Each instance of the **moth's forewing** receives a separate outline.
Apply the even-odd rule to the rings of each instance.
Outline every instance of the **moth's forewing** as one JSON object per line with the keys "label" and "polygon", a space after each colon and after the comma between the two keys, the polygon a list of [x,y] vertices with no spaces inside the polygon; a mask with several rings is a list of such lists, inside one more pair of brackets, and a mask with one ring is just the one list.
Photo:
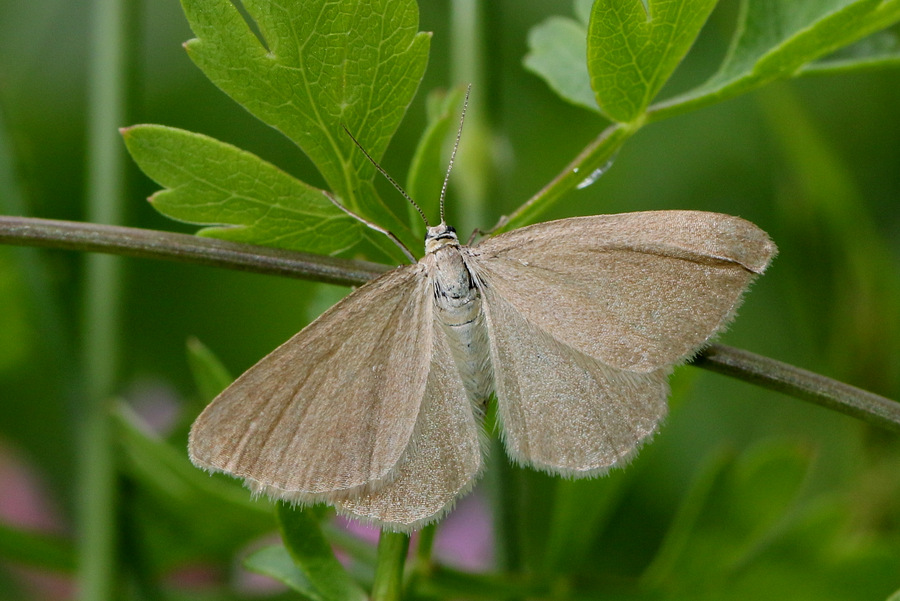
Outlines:
{"label": "moth's forewing", "polygon": [[276,498],[308,502],[333,499],[362,491],[371,485],[387,483],[410,443],[425,390],[431,356],[432,307],[426,281],[415,264],[395,269],[354,292],[246,372],[208,406],[192,426],[189,444],[190,459],[198,466],[244,478],[249,488]]}
{"label": "moth's forewing", "polygon": [[434,345],[422,409],[408,456],[400,466],[393,481],[354,498],[337,502],[338,509],[370,520],[392,530],[408,531],[438,519],[451,508],[455,500],[470,490],[482,467],[482,430],[466,394],[462,381],[453,361],[446,338],[439,325],[435,322],[433,334]]}
{"label": "moth's forewing", "polygon": [[468,260],[483,289],[498,405],[506,447],[515,459],[542,469],[571,476],[590,476],[622,462],[655,430],[666,411],[667,376],[673,366],[691,356],[731,319],[745,289],[756,275],[764,271],[776,249],[764,231],[739,218],[712,213],[685,211],[661,211],[576,218],[537,224],[489,239],[471,250]]}
{"label": "moth's forewing", "polygon": [[685,360],[730,320],[745,289],[756,274],[762,273],[776,249],[763,230],[738,217],[694,211],[659,211],[567,219],[534,225],[489,239],[475,248],[478,273],[487,286],[510,303],[524,318],[556,339],[609,366],[648,373]]}

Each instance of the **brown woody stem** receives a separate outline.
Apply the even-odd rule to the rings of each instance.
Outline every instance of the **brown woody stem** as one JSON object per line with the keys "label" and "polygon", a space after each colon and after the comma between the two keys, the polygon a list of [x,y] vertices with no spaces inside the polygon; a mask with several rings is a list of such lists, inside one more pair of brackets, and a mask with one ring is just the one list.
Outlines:
{"label": "brown woody stem", "polygon": [[[237,243],[191,235],[86,223],[0,216],[0,243],[117,254],[127,256],[171,260],[317,281],[341,285],[360,285],[388,270],[390,266]],[[692,365],[727,375],[847,414],[877,426],[900,432],[900,403],[806,370],[736,348],[713,344],[693,360]]]}

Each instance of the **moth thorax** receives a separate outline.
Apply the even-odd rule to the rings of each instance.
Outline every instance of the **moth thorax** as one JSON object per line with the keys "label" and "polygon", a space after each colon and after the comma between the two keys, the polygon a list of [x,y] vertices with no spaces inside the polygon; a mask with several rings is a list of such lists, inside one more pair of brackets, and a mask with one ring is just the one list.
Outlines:
{"label": "moth thorax", "polygon": [[427,228],[425,239],[425,250],[426,254],[431,254],[448,245],[459,246],[459,243],[455,228],[442,223],[436,226]]}

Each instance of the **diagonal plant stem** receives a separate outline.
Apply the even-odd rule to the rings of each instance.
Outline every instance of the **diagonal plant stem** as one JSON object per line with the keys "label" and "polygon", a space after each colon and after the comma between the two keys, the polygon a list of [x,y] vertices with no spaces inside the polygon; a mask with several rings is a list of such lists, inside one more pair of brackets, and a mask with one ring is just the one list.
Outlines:
{"label": "diagonal plant stem", "polygon": [[[388,270],[389,266],[237,243],[183,234],[83,223],[0,216],[0,243],[108,253],[137,257],[172,260],[344,285],[360,285]],[[752,353],[723,345],[713,344],[691,362],[695,366],[721,373],[847,414],[879,427],[900,432],[900,403],[812,372]]]}
{"label": "diagonal plant stem", "polygon": [[509,215],[502,218],[490,232],[497,233],[520,227],[535,222],[539,216],[549,209],[567,193],[578,187],[584,182],[596,179],[598,172],[606,170],[618,151],[627,139],[636,133],[643,123],[631,124],[616,123],[609,126],[593,140],[545,186]]}
{"label": "diagonal plant stem", "polygon": [[874,425],[890,430],[900,432],[900,403],[881,396],[797,367],[741,349],[713,343],[692,361],[693,365],[740,379],[759,386],[784,393],[860,419]]}

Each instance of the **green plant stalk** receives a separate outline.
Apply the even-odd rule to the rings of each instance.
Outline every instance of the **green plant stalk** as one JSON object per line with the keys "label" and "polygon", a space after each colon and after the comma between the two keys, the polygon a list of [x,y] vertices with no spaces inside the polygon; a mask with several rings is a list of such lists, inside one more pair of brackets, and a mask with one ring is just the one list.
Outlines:
{"label": "green plant stalk", "polygon": [[428,581],[436,567],[432,559],[433,546],[438,525],[433,523],[426,526],[418,532],[418,539],[407,583],[409,590],[416,590],[423,581]]}
{"label": "green plant stalk", "polygon": [[492,437],[488,462],[489,468],[486,475],[489,494],[493,504],[494,518],[495,560],[499,569],[513,573],[518,572],[522,569],[521,534],[520,526],[522,522],[521,511],[522,505],[519,501],[521,496],[520,475],[508,459],[502,441],[497,437]]}
{"label": "green plant stalk", "polygon": [[383,531],[379,539],[378,552],[375,574],[371,597],[371,601],[400,601],[403,597],[403,576],[405,563],[409,545],[409,538],[408,534]]}
{"label": "green plant stalk", "polygon": [[429,572],[432,567],[432,552],[437,528],[436,524],[430,524],[419,531],[419,536],[415,554],[416,568],[419,571]]}
{"label": "green plant stalk", "polygon": [[[117,342],[120,318],[121,279],[119,259],[106,255],[90,255],[86,259],[83,311],[81,319],[85,388],[79,423],[78,536],[78,597],[85,601],[107,601],[113,598],[118,568],[116,564],[116,482],[112,424],[110,410],[118,364],[119,350]],[[115,223],[121,220],[120,200],[123,196],[123,150],[116,131],[124,118],[125,88],[126,7],[124,0],[94,0],[92,14],[92,47],[90,67],[87,196],[87,215],[90,222]]]}
{"label": "green plant stalk", "polygon": [[484,79],[485,47],[483,17],[486,7],[476,0],[452,0],[450,4],[451,46],[451,82],[455,85],[471,85],[473,99],[467,111],[464,128],[466,132],[460,144],[461,148],[457,156],[452,181],[458,192],[455,204],[459,209],[454,216],[455,226],[461,231],[472,231],[487,224],[486,208],[491,184],[491,174],[495,172],[492,166],[491,135],[490,126],[485,118],[489,87]]}
{"label": "green plant stalk", "polygon": [[641,126],[641,121],[630,124],[615,123],[609,126],[587,146],[555,177],[543,188],[509,215],[501,220],[492,232],[498,233],[527,225],[534,222],[566,194],[583,182],[597,170],[602,168],[612,160],[619,149]]}

